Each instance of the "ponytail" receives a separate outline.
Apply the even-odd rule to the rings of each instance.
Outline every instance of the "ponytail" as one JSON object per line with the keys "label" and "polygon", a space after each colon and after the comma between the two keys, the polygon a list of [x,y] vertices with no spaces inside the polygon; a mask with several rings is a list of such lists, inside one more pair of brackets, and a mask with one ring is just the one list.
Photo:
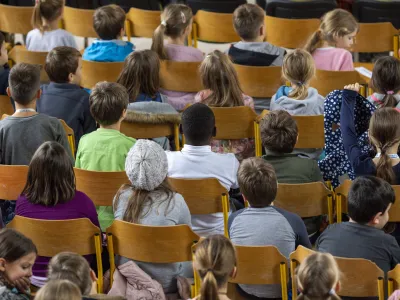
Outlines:
{"label": "ponytail", "polygon": [[322,33],[320,29],[316,31],[315,31],[309,39],[306,44],[304,48],[305,50],[311,54],[313,54],[313,53],[320,45],[322,41]]}
{"label": "ponytail", "polygon": [[300,100],[302,99],[306,99],[308,96],[308,90],[307,86],[303,83],[302,82],[295,85],[295,86],[289,94],[289,97]]}
{"label": "ponytail", "polygon": [[36,5],[34,8],[34,9],[31,22],[32,23],[32,27],[35,28],[39,29],[42,34],[46,29],[43,23],[41,11],[41,0],[37,1]]}
{"label": "ponytail", "polygon": [[396,177],[393,168],[392,164],[391,159],[387,153],[386,152],[394,143],[386,145],[381,148],[381,155],[378,162],[376,166],[377,170],[377,177],[378,177],[386,181],[391,184],[395,184],[396,182]]}
{"label": "ponytail", "polygon": [[208,270],[203,280],[200,293],[200,299],[203,300],[217,300],[219,299],[217,281],[212,270]]}
{"label": "ponytail", "polygon": [[397,101],[394,95],[392,94],[386,94],[382,100],[381,101],[382,103],[380,107],[388,107],[392,108],[397,106]]}
{"label": "ponytail", "polygon": [[151,48],[152,51],[156,52],[161,60],[165,60],[168,59],[165,49],[164,44],[164,37],[167,25],[166,21],[162,21],[162,23],[158,26],[154,32],[152,39],[152,43]]}
{"label": "ponytail", "polygon": [[31,22],[33,27],[39,29],[42,33],[47,30],[49,30],[49,26],[47,23],[57,20],[61,16],[64,5],[64,0],[36,0],[36,4],[34,8],[34,12],[33,13]]}

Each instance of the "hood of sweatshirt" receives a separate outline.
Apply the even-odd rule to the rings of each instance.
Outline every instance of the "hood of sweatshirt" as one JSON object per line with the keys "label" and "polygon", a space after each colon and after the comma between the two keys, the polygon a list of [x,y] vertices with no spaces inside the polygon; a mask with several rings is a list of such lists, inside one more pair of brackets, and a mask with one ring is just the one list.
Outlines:
{"label": "hood of sweatshirt", "polygon": [[[375,107],[379,108],[381,106],[382,102],[382,101],[386,95],[384,94],[374,93],[366,99],[370,100],[368,101],[371,103],[375,105]],[[399,110],[400,108],[400,96],[399,94],[395,94],[394,96],[396,100],[397,104],[396,104],[395,108]]]}
{"label": "hood of sweatshirt", "polygon": [[135,50],[135,46],[130,42],[119,40],[103,40],[97,39],[87,48],[86,48],[82,58],[85,60],[103,62],[123,62],[128,55]]}

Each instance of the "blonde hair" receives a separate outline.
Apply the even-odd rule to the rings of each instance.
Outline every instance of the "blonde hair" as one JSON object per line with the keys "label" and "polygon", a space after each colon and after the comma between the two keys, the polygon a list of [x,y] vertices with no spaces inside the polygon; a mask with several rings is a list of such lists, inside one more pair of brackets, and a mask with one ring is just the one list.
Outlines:
{"label": "blonde hair", "polygon": [[42,32],[49,30],[48,23],[53,21],[60,17],[62,13],[64,5],[64,0],[38,0],[34,9],[31,22],[33,27],[38,29]]}
{"label": "blonde hair", "polygon": [[340,273],[337,263],[331,254],[317,252],[307,257],[300,265],[297,271],[297,283],[299,288],[302,292],[297,298],[297,300],[340,300],[341,298],[335,293],[334,289],[339,281]]}
{"label": "blonde hair", "polygon": [[290,92],[289,97],[299,100],[304,100],[308,95],[308,84],[310,80],[314,77],[315,73],[315,66],[314,61],[311,55],[306,51],[301,49],[297,49],[292,52],[286,55],[283,62],[282,70],[282,74],[285,79],[291,82],[294,86],[293,90]]}
{"label": "blonde hair", "polygon": [[320,25],[318,30],[312,34],[305,47],[306,50],[312,54],[319,46],[320,48],[322,42],[325,41],[333,45],[335,44],[335,36],[342,37],[349,34],[359,30],[359,26],[357,21],[351,13],[345,10],[341,9],[336,9],[327,13],[322,17]]}
{"label": "blonde hair", "polygon": [[34,299],[37,300],[47,300],[51,299],[64,300],[82,300],[82,295],[78,287],[73,283],[67,280],[50,280],[39,290]]}
{"label": "blonde hair", "polygon": [[193,16],[192,10],[189,6],[182,4],[171,4],[166,7],[161,15],[161,23],[156,29],[153,34],[151,50],[155,51],[158,55],[161,60],[168,59],[167,54],[165,50],[164,43],[164,36],[175,38],[182,36],[187,27],[191,24]]}
{"label": "blonde hair", "polygon": [[200,67],[200,75],[204,88],[211,90],[212,93],[205,99],[204,103],[210,106],[221,107],[227,107],[244,106],[243,97],[236,71],[234,68],[232,63],[227,55],[218,50],[215,50],[206,56]]}
{"label": "blonde hair", "polygon": [[229,239],[222,235],[212,235],[201,241],[199,243],[196,248],[194,266],[202,279],[202,283],[199,300],[219,300],[218,289],[222,287],[226,284],[236,265],[236,253],[232,243]]}

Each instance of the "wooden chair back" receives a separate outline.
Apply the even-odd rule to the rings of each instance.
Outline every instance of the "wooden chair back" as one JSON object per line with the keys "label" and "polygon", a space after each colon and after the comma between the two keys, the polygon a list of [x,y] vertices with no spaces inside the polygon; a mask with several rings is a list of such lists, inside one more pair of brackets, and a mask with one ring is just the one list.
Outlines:
{"label": "wooden chair back", "polygon": [[15,63],[24,63],[40,65],[41,67],[41,82],[48,82],[50,81],[48,76],[44,68],[46,61],[46,59],[48,52],[29,51],[23,46],[15,46],[9,53],[9,59],[10,59]]}
{"label": "wooden chair back", "polygon": [[152,38],[154,32],[156,28],[160,25],[161,21],[161,11],[153,11],[140,9],[132,7],[126,15],[126,34],[129,41],[133,37],[143,37]]}
{"label": "wooden chair back", "polygon": [[68,142],[71,149],[72,154],[75,159],[75,150],[76,152],[75,139],[74,132],[72,128],[68,126],[64,120],[60,119],[60,121],[62,125],[67,136]]}
{"label": "wooden chair back", "polygon": [[395,290],[400,289],[400,264],[397,264],[395,268],[387,273],[388,283],[388,296],[390,296]]}
{"label": "wooden chair back", "polygon": [[76,36],[88,38],[94,38],[98,36],[93,27],[93,17],[95,10],[89,9],[82,9],[65,6],[63,16],[63,26],[65,30]]}
{"label": "wooden chair back", "polygon": [[316,252],[312,250],[300,245],[301,246],[298,246],[296,250],[290,254],[290,270],[292,281],[292,299],[297,299],[297,294],[298,296],[297,289],[297,282],[296,269],[298,266],[300,264],[310,255]]}
{"label": "wooden chair back", "polygon": [[346,85],[358,82],[359,83],[366,83],[361,77],[357,71],[336,71],[316,70],[316,74],[309,85],[318,90],[319,94],[325,97],[334,90],[342,90],[344,87]]}
{"label": "wooden chair back", "polygon": [[272,44],[277,46],[291,49],[300,48],[304,47],[311,35],[319,28],[320,22],[318,19],[290,19],[267,16],[265,17],[266,33],[266,41]]}
{"label": "wooden chair back", "polygon": [[20,34],[27,35],[29,31],[33,29],[30,21],[33,15],[34,7],[32,6],[28,7],[18,6],[13,6],[0,4],[0,31],[9,33],[14,34],[18,33]]}
{"label": "wooden chair back", "polygon": [[274,206],[281,208],[296,214],[303,218],[318,216],[327,214],[330,222],[328,223],[333,224],[333,192],[328,189],[322,182],[313,182],[315,183],[295,184],[278,184],[278,188],[277,195],[274,201]]}
{"label": "wooden chair back", "polygon": [[125,184],[129,184],[129,180],[126,175],[125,171],[115,172],[104,172],[90,171],[77,168],[74,168],[75,175],[76,179],[76,189],[84,193],[93,201],[95,205],[100,206],[112,206],[114,198],[121,186]]}
{"label": "wooden chair back", "polygon": [[92,89],[98,82],[105,81],[112,82],[116,82],[123,68],[124,64],[123,62],[96,62],[92,61],[82,60],[82,75],[81,86],[88,89]]}
{"label": "wooden chair back", "polygon": [[12,105],[10,99],[10,97],[4,95],[0,95],[0,116],[4,114],[9,115],[10,115],[14,114],[15,110]]}
{"label": "wooden chair back", "polygon": [[0,199],[5,200],[17,200],[22,191],[23,190],[27,180],[28,170],[28,166],[12,165],[0,165],[0,187],[1,185],[0,194]]}
{"label": "wooden chair back", "polygon": [[194,93],[201,91],[203,88],[198,70],[200,66],[201,62],[179,62],[166,60],[161,62],[160,73],[160,84],[161,88],[168,90],[183,92]]}
{"label": "wooden chair back", "polygon": [[284,84],[281,73],[282,67],[263,67],[247,66],[234,64],[243,93],[252,97],[267,98],[272,97],[276,92],[281,85]]}
{"label": "wooden chair back", "polygon": [[335,189],[336,207],[337,221],[338,223],[342,222],[342,213],[346,213],[348,212],[347,207],[347,196],[352,183],[352,181],[350,180],[345,180],[340,186]]}

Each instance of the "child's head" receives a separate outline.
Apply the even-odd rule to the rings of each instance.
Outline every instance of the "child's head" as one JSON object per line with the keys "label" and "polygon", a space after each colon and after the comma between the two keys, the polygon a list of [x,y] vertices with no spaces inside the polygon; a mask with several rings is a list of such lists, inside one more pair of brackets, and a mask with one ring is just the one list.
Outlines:
{"label": "child's head", "polygon": [[38,291],[34,299],[35,300],[47,300],[51,299],[64,300],[82,300],[82,295],[79,289],[75,284],[70,281],[66,280],[50,280]]}
{"label": "child's head", "polygon": [[291,153],[296,145],[298,136],[298,130],[296,122],[289,113],[283,110],[278,110],[276,111],[271,111],[265,116],[263,118],[260,123],[261,140],[262,140],[263,147],[267,150],[279,153]]}
{"label": "child's head", "polygon": [[218,294],[218,290],[226,286],[230,277],[235,277],[236,271],[236,253],[233,245],[229,239],[222,235],[212,235],[198,242],[195,250],[194,269],[196,269],[202,280],[200,295],[200,300],[215,299],[219,299]]}
{"label": "child's head", "polygon": [[12,283],[17,280],[23,278],[28,278],[32,276],[32,267],[35,262],[37,254],[37,250],[36,247],[31,240],[20,233],[12,229],[2,229],[0,232],[0,278],[4,278],[8,283]]}
{"label": "child's head", "polygon": [[41,93],[40,86],[40,69],[41,69],[39,65],[35,65],[23,63],[19,63],[11,69],[9,76],[9,86],[7,89],[7,94],[18,104],[23,106],[27,106],[40,97]]}
{"label": "child's head", "polygon": [[151,97],[154,98],[159,90],[160,86],[160,80],[159,76],[160,66],[159,56],[154,51],[148,50],[144,50],[142,51],[133,51],[125,60],[124,67],[117,81],[127,89],[131,102],[135,102],[138,95],[142,93]]}
{"label": "child's head", "polygon": [[301,293],[296,300],[309,300],[313,299],[328,300],[340,300],[340,297],[335,293],[339,288],[339,283],[340,271],[334,257],[328,253],[322,253],[316,252],[305,259],[300,265],[297,271],[297,279],[298,287]]}
{"label": "child's head", "polygon": [[186,140],[186,144],[196,146],[202,146],[209,145],[212,137],[216,135],[215,121],[215,117],[213,111],[206,105],[201,103],[197,103],[188,107],[182,114],[180,131],[184,134]]}
{"label": "child's head", "polygon": [[172,39],[186,39],[192,29],[192,20],[193,16],[191,8],[189,6],[182,4],[170,4],[166,6],[161,16],[161,23],[156,29],[153,35],[153,39],[152,43],[151,50],[155,51],[161,59],[168,59],[165,49],[164,44],[164,36],[168,37]]}
{"label": "child's head", "polygon": [[75,178],[72,161],[71,160],[63,146],[54,141],[49,141],[44,143],[38,148],[33,156],[29,166],[27,181],[22,193],[32,204],[40,204],[46,206],[54,206],[60,203],[65,203],[72,199],[75,195]]}
{"label": "child's head", "polygon": [[391,150],[394,150],[394,153],[397,153],[400,141],[400,113],[394,108],[385,107],[376,110],[370,119],[369,128],[369,137],[372,143],[376,148],[378,153],[381,153],[378,162],[376,166],[377,170],[377,176],[385,180],[391,184],[395,184],[396,178],[392,165],[392,160],[388,155]]}
{"label": "child's head", "polygon": [[381,101],[382,102],[381,107],[395,107],[397,104],[395,97],[396,94],[400,92],[400,62],[397,58],[389,56],[381,57],[376,61],[373,69],[371,81],[370,86],[378,93],[386,95]]}
{"label": "child's head", "polygon": [[81,81],[82,61],[82,56],[80,52],[76,49],[71,47],[63,46],[59,46],[61,47],[56,47],[48,53],[46,60],[45,66],[45,70],[48,75],[50,80],[56,83],[70,83],[74,84],[79,85]]}
{"label": "child's head", "polygon": [[218,107],[229,107],[242,106],[244,105],[242,92],[235,68],[227,55],[218,50],[215,50],[206,56],[200,67],[200,75],[204,88],[213,91],[205,101],[208,105]]}
{"label": "child's head", "polygon": [[388,221],[389,217],[388,213],[391,206],[395,201],[395,194],[393,189],[389,183],[382,179],[374,176],[362,176],[355,179],[352,184],[348,194],[348,212],[350,219],[360,224],[366,224],[380,229],[383,228]]}
{"label": "child's head", "polygon": [[93,89],[90,95],[89,101],[90,107],[90,111],[94,119],[102,126],[107,126],[115,124],[122,121],[126,114],[126,112],[129,102],[129,96],[124,86],[117,83],[105,82],[99,82]]}
{"label": "child's head", "polygon": [[282,74],[284,78],[290,82],[293,90],[289,93],[289,97],[300,100],[304,100],[308,95],[308,87],[310,80],[314,77],[315,73],[315,66],[314,61],[310,53],[301,49],[297,49],[292,52],[286,55],[284,58],[282,69]]}
{"label": "child's head", "polygon": [[265,11],[259,6],[255,4],[243,4],[237,8],[234,12],[233,17],[233,22],[234,28],[236,32],[240,37],[244,41],[248,42],[259,41],[263,41],[265,36]]}
{"label": "child's head", "polygon": [[93,26],[100,39],[105,40],[111,40],[121,38],[124,34],[124,27],[126,16],[125,11],[119,6],[114,4],[98,7],[93,16]]}
{"label": "child's head", "polygon": [[251,157],[253,158],[248,158],[242,161],[238,171],[238,181],[243,197],[247,200],[251,207],[260,208],[269,206],[275,199],[277,192],[277,178],[273,167],[262,158]]}
{"label": "child's head", "polygon": [[8,62],[8,54],[6,46],[5,39],[4,35],[0,32],[0,66],[2,66]]}
{"label": "child's head", "polygon": [[327,13],[322,17],[319,29],[311,36],[306,45],[305,48],[308,52],[312,53],[319,47],[321,47],[323,42],[325,42],[332,46],[339,48],[349,48],[353,45],[355,37],[359,29],[359,26],[357,21],[351,13],[345,10],[341,9],[336,9]]}
{"label": "child's head", "polygon": [[90,267],[86,259],[80,255],[70,252],[62,252],[53,257],[50,262],[48,268],[48,280],[66,280],[70,281],[78,286],[83,296],[91,294],[93,282],[96,281],[96,277],[93,271]]}
{"label": "child's head", "polygon": [[57,21],[62,17],[65,0],[37,0],[32,17],[32,26],[38,29],[42,32],[50,29],[49,24],[50,23]]}

